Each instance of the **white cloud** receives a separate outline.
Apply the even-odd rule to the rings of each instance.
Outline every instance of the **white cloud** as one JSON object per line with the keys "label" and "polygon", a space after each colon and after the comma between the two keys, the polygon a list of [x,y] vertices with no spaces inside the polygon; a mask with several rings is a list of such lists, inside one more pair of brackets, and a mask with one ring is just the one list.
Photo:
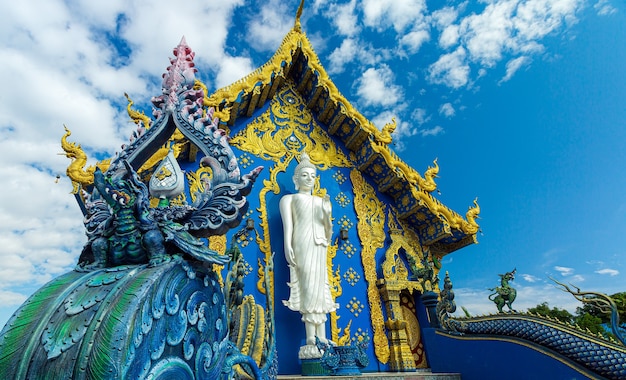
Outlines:
{"label": "white cloud", "polygon": [[445,49],[449,48],[458,43],[460,35],[459,34],[459,25],[450,25],[444,29],[441,34],[439,38],[439,45]]}
{"label": "white cloud", "polygon": [[583,282],[585,281],[585,277],[581,275],[577,274],[572,276],[567,280],[571,283],[578,283]]}
{"label": "white cloud", "polygon": [[465,61],[466,56],[466,52],[464,48],[460,47],[453,52],[443,55],[434,63],[429,66],[428,71],[428,77],[431,82],[439,84],[443,84],[453,88],[458,88],[466,85],[469,80],[470,69],[468,65]]}
{"label": "white cloud", "polygon": [[554,269],[555,270],[561,274],[563,276],[569,276],[573,274],[574,273],[574,269],[569,267],[555,266]]}
{"label": "white cloud", "polygon": [[426,30],[415,30],[417,31],[412,31],[402,36],[400,40],[400,46],[405,48],[410,54],[414,54],[418,52],[421,46],[430,39],[430,33]]}
{"label": "white cloud", "polygon": [[425,17],[425,13],[427,9],[425,0],[362,0],[363,7],[364,21],[365,25],[381,30],[385,29],[391,26],[398,32],[402,32],[411,25],[412,29],[418,26],[426,23]]}
{"label": "white cloud", "polygon": [[603,275],[615,276],[619,275],[620,272],[617,270],[608,268],[604,268],[606,269],[597,270],[594,272]]}
{"label": "white cloud", "polygon": [[436,136],[440,134],[445,133],[443,127],[439,126],[439,125],[429,129],[422,129],[417,132],[423,137],[432,136]]}
{"label": "white cloud", "polygon": [[394,83],[395,79],[393,73],[387,65],[381,65],[378,69],[372,68],[367,69],[357,81],[357,88],[356,92],[364,106],[381,106],[388,107],[396,104],[402,99],[402,88]]}
{"label": "white cloud", "polygon": [[537,277],[530,274],[521,274],[521,277],[526,281],[531,283],[535,283],[541,281],[541,279]]}
{"label": "white cloud", "polygon": [[500,80],[499,84],[507,81],[511,79],[514,74],[522,67],[529,64],[530,58],[525,56],[521,56],[513,59],[506,63],[506,73],[504,77]]}
{"label": "white cloud", "polygon": [[216,76],[215,82],[216,88],[220,88],[229,85],[251,73],[255,69],[250,58],[246,57],[239,57],[225,56],[220,63],[217,78]]}
{"label": "white cloud", "polygon": [[502,56],[502,51],[507,41],[511,36],[512,24],[511,20],[516,5],[516,1],[497,1],[488,5],[482,13],[468,16],[461,20],[459,33],[462,35],[463,44],[466,48],[470,59],[478,61],[483,65],[489,67],[493,66]]}
{"label": "white cloud", "polygon": [[428,114],[427,116],[427,110],[422,108],[417,108],[412,112],[411,117],[411,119],[416,121],[418,124],[420,126],[425,123],[429,121],[431,118]]}
{"label": "white cloud", "polygon": [[356,0],[352,0],[344,4],[337,4],[335,3],[331,4],[327,13],[337,28],[338,33],[345,36],[353,36],[360,32],[360,28],[358,25],[358,18],[355,12],[356,6]]}
{"label": "white cloud", "polygon": [[455,110],[451,103],[448,102],[441,105],[439,109],[439,114],[448,118],[452,118],[455,114]]}
{"label": "white cloud", "polygon": [[372,66],[389,59],[392,56],[390,50],[385,48],[378,49],[374,48],[369,44],[365,44],[360,40],[356,38],[347,38],[342,41],[340,46],[336,47],[329,56],[329,64],[327,68],[328,74],[335,74],[343,72],[347,64],[357,72],[365,71],[365,67]]}
{"label": "white cloud", "polygon": [[248,44],[256,50],[274,52],[278,47],[287,33],[293,26],[295,11],[288,3],[280,0],[272,0],[263,3],[260,9],[251,20],[248,25],[248,30],[246,34]]}
{"label": "white cloud", "polygon": [[342,41],[340,46],[333,50],[329,57],[330,63],[328,70],[329,74],[338,73],[342,72],[346,64],[353,61],[359,50],[357,45],[357,41],[351,38],[347,38]]}
{"label": "white cloud", "polygon": [[440,29],[444,29],[453,24],[457,20],[459,13],[459,9],[464,8],[463,4],[456,7],[444,7],[438,10],[432,12],[430,17],[433,23],[436,27]]}
{"label": "white cloud", "polygon": [[610,4],[610,0],[599,0],[594,6],[599,15],[604,16],[610,15],[618,12],[618,10]]}
{"label": "white cloud", "polygon": [[489,2],[482,11],[459,18],[459,11],[465,8],[465,2],[457,8],[445,8],[432,14],[432,22],[441,32],[438,38],[439,46],[446,50],[456,47],[457,52],[463,50],[464,56],[445,54],[431,67],[433,82],[456,88],[463,86],[469,82],[469,78],[461,79],[469,75],[469,62],[479,64],[478,73],[485,68],[491,68],[510,55],[521,56],[507,63],[507,73],[500,82],[508,81],[521,66],[530,62],[530,55],[542,52],[545,48],[541,43],[542,39],[554,32],[577,22],[576,13],[585,5],[583,0],[498,0]]}

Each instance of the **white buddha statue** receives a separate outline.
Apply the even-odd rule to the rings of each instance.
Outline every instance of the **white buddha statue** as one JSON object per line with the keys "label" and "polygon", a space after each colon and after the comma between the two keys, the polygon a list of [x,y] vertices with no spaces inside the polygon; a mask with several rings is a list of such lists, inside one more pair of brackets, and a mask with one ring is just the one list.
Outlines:
{"label": "white buddha statue", "polygon": [[316,180],[316,167],[310,162],[307,154],[303,153],[294,173],[293,180],[298,193],[282,196],[279,206],[284,230],[284,247],[286,259],[290,270],[290,299],[282,302],[291,310],[300,312],[305,325],[306,339],[306,346],[301,347],[299,357],[302,359],[320,357],[321,355],[315,346],[315,336],[327,344],[325,324],[327,320],[327,314],[336,310],[339,305],[333,301],[330,289],[327,266],[327,250],[332,235],[331,204],[328,194],[325,199],[311,194]]}

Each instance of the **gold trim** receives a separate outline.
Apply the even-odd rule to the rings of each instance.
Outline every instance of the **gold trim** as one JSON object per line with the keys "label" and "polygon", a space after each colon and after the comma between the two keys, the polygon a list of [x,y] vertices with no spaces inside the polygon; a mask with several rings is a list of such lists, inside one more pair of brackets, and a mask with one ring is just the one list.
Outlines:
{"label": "gold trim", "polygon": [[385,216],[385,205],[377,198],[374,190],[364,179],[361,173],[354,168],[350,173],[354,195],[354,204],[358,220],[357,229],[362,246],[361,258],[363,266],[364,276],[367,283],[367,292],[374,338],[373,339],[376,356],[381,363],[387,363],[390,355],[389,341],[385,333],[385,325],[379,293],[377,287],[376,262],[375,258],[376,250],[384,246],[385,234],[384,228]]}

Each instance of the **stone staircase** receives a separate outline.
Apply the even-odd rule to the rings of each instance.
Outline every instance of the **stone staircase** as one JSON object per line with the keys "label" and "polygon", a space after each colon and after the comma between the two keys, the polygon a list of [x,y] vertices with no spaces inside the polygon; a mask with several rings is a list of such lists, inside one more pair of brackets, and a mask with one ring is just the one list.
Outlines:
{"label": "stone staircase", "polygon": [[312,376],[290,375],[279,375],[277,379],[280,380],[319,380],[324,379],[333,380],[331,379],[342,380],[461,380],[460,374],[452,373],[433,373],[428,369],[419,369],[414,372],[391,372],[363,373],[359,376]]}

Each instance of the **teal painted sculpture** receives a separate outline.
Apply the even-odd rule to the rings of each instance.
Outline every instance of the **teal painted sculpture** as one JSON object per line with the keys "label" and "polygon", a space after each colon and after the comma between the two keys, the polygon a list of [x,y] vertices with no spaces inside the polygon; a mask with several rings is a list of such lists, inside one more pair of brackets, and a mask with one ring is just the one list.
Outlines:
{"label": "teal painted sculpture", "polygon": [[[276,364],[271,341],[265,368],[261,371],[250,356],[242,355],[228,332],[234,309],[238,323],[245,323],[246,313],[236,309],[241,302],[227,305],[222,287],[211,264],[228,264],[229,257],[211,250],[200,238],[223,234],[239,224],[248,207],[246,197],[262,167],[258,168],[241,177],[238,164],[224,131],[218,128],[218,121],[203,106],[204,91],[193,88],[194,74],[193,53],[183,39],[177,48],[163,81],[163,95],[154,99],[156,120],[149,129],[140,128],[129,144],[114,159],[106,172],[95,170],[93,188],[84,189],[85,223],[88,239],[75,270],[52,280],[27,300],[11,318],[0,334],[0,374],[7,379],[190,379],[194,380],[232,378],[239,363],[246,374],[255,378],[275,378]],[[165,144],[176,128],[204,154],[200,163],[211,168],[211,175],[192,205],[170,205],[168,199],[184,191],[184,178],[174,156],[170,153],[155,170],[149,186],[135,172]],[[161,199],[158,207],[150,207],[150,195]]]}
{"label": "teal painted sculpture", "polygon": [[516,311],[512,308],[512,304],[516,297],[516,289],[510,286],[509,282],[514,280],[516,271],[515,269],[510,272],[506,272],[504,275],[500,274],[499,275],[501,279],[501,286],[494,288],[488,289],[495,292],[489,295],[489,299],[495,303],[498,309],[498,312],[503,313],[503,307],[506,305],[511,313]]}
{"label": "teal painted sculpture", "polygon": [[366,367],[369,363],[366,351],[369,344],[369,339],[364,339],[353,345],[349,345],[339,346],[322,341],[316,336],[316,346],[321,353],[323,353],[320,359],[321,365],[327,369],[332,376],[357,376],[361,375],[360,368]]}

